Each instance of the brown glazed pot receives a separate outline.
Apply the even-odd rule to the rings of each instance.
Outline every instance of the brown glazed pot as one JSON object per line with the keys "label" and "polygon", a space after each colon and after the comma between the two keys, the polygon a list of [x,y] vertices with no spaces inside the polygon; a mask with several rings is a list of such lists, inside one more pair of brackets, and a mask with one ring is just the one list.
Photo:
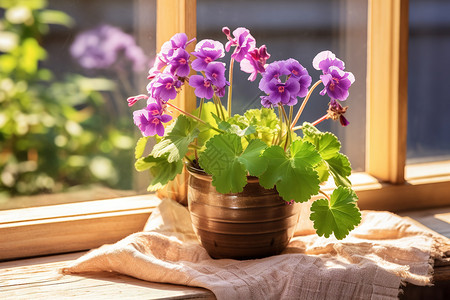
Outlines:
{"label": "brown glazed pot", "polygon": [[219,194],[211,183],[212,177],[201,170],[188,166],[189,175],[188,190],[188,205],[194,230],[199,240],[211,257],[216,258],[249,259],[265,257],[281,253],[287,246],[294,233],[300,214],[300,204],[289,205],[280,197],[275,189],[267,190],[260,186],[257,178],[249,176],[247,185],[241,193]]}

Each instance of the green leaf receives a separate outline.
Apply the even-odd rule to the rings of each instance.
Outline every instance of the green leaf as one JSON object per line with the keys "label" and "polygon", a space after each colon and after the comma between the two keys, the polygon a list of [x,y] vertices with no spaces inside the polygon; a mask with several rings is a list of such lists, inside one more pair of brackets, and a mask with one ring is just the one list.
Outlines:
{"label": "green leaf", "polygon": [[156,157],[149,155],[150,156],[140,158],[136,161],[135,166],[136,170],[140,171],[144,171],[149,169],[151,174],[153,177],[147,191],[155,191],[161,188],[165,185],[170,181],[174,179],[176,175],[181,173],[183,169],[183,163],[181,160],[172,162],[168,162],[167,155],[160,157]]}
{"label": "green leaf", "polygon": [[247,181],[247,171],[253,175],[261,174],[266,168],[265,160],[261,156],[262,151],[267,147],[261,140],[252,140],[244,152],[242,146],[241,139],[237,134],[217,134],[207,142],[205,151],[200,155],[199,160],[200,166],[208,173],[212,175],[212,183],[220,193],[234,193],[241,192]]}
{"label": "green leaf", "polygon": [[135,148],[135,159],[138,159],[143,156],[148,140],[151,137],[141,137],[138,141]]}
{"label": "green leaf", "polygon": [[[217,112],[216,107],[213,102],[207,102],[202,105],[202,110],[200,118],[207,123],[212,124],[216,121],[213,115],[214,113],[217,118]],[[199,124],[198,127],[200,131],[198,136],[197,141],[198,146],[203,146],[210,138],[219,133],[213,130],[209,127],[203,124]],[[196,116],[200,115],[199,114],[199,109],[198,108],[192,113]],[[222,107],[226,115],[226,109],[222,106]]]}
{"label": "green leaf", "polygon": [[323,133],[318,130],[312,125],[305,122],[302,127],[304,135],[304,140],[311,142],[315,146],[317,150],[320,154],[323,159],[326,160],[336,156],[342,146],[335,135],[329,132]]}
{"label": "green leaf", "polygon": [[196,122],[183,115],[181,115],[166,129],[166,133],[163,139],[155,145],[151,153],[155,157],[160,157],[168,153],[168,162],[172,162],[181,160],[184,157],[188,150],[188,145],[198,136],[199,132]]}
{"label": "green leaf", "polygon": [[314,227],[318,235],[328,237],[333,233],[337,239],[342,239],[347,236],[349,232],[357,226],[361,220],[361,213],[356,205],[357,197],[355,192],[349,188],[343,187],[338,187],[332,194],[329,201],[326,199],[319,199],[312,203],[311,210],[312,212],[310,218],[314,223]]}
{"label": "green leaf", "polygon": [[262,174],[267,168],[267,162],[265,159],[261,159],[261,153],[268,147],[263,141],[259,140],[251,140],[245,150],[239,158],[238,156],[238,161],[244,165],[248,171],[250,175],[254,176],[258,176]]}
{"label": "green leaf", "polygon": [[323,133],[318,130],[312,125],[306,122],[302,125],[302,128],[304,135],[303,139],[312,143],[320,154],[323,160],[323,162],[316,168],[320,175],[321,182],[324,182],[321,180],[329,177],[324,174],[326,168],[328,173],[332,175],[336,185],[339,186],[345,186],[350,187],[351,183],[348,177],[351,173],[351,167],[347,157],[339,152],[341,145],[336,136],[329,132]]}
{"label": "green leaf", "polygon": [[297,140],[292,143],[288,154],[279,146],[271,146],[264,151],[263,156],[267,159],[268,165],[266,172],[260,176],[260,184],[267,189],[273,188],[274,185],[282,198],[287,201],[293,200],[296,202],[304,202],[309,200],[311,196],[316,195],[319,190],[319,180],[317,172],[312,168],[321,160],[320,156],[313,145],[307,142]]}
{"label": "green leaf", "polygon": [[319,178],[320,183],[325,182],[328,180],[330,174],[328,165],[327,164],[323,159],[315,168],[315,170],[318,172]]}
{"label": "green leaf", "polygon": [[[242,116],[237,114],[228,120],[229,124],[234,124],[238,126],[243,130],[251,130],[245,132],[245,135],[250,135],[251,139],[257,138],[261,140],[267,144],[267,145],[271,145],[273,138],[279,130],[279,121],[276,115],[272,109],[264,108],[259,109],[253,109],[249,110]],[[253,132],[251,131],[256,130]]]}
{"label": "green leaf", "polygon": [[328,165],[330,173],[331,173],[335,182],[336,186],[342,186],[351,187],[351,182],[348,178],[348,177],[351,173],[351,166],[347,156],[344,155],[338,152],[337,156],[334,157],[326,161]]}
{"label": "green leaf", "polygon": [[199,164],[206,172],[212,175],[212,183],[220,193],[234,193],[241,192],[246,183],[246,172],[245,167],[236,159],[242,152],[241,138],[234,134],[220,134],[211,138],[206,144],[206,148],[199,158]]}

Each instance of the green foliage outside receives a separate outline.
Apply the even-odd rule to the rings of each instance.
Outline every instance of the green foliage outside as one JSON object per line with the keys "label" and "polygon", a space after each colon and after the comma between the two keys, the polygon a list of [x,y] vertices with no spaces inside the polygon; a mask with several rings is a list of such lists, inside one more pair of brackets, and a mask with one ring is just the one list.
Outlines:
{"label": "green foliage outside", "polygon": [[[0,21],[0,200],[13,196],[62,191],[70,186],[98,183],[117,188],[126,189],[131,188],[132,154],[131,149],[134,145],[129,117],[122,120],[119,114],[111,108],[110,96],[117,92],[117,88],[113,82],[104,78],[88,78],[78,74],[67,74],[62,78],[58,78],[48,69],[42,68],[42,61],[49,56],[41,44],[43,36],[48,33],[50,24],[69,27],[73,25],[72,19],[63,12],[46,9],[46,0],[0,0],[0,7],[3,12]],[[126,100],[122,100],[126,108]]]}

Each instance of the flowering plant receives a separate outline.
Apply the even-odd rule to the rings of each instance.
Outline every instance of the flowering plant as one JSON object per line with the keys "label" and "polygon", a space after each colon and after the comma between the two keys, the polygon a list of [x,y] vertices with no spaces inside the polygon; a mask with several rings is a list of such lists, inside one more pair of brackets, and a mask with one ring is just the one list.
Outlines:
{"label": "flowering plant", "polygon": [[[319,80],[311,87],[312,79],[307,70],[296,60],[292,58],[267,64],[269,57],[265,44],[257,49],[255,39],[246,28],[238,28],[232,32],[226,26],[222,30],[228,40],[225,46],[217,41],[206,39],[197,43],[194,52],[189,53],[185,48],[196,40],[189,40],[185,33],[175,34],[168,42],[164,43],[149,74],[148,94],[127,98],[130,107],[140,100],[145,100],[148,106],[133,113],[134,122],[145,136],[138,141],[136,149],[136,169],[140,171],[149,170],[154,175],[148,190],[155,190],[162,187],[182,171],[184,161],[212,175],[212,183],[219,193],[240,193],[246,184],[248,175],[258,177],[261,186],[267,189],[276,188],[280,196],[289,203],[307,201],[319,192],[326,197],[311,203],[311,218],[318,235],[328,237],[333,233],[338,240],[344,238],[360,221],[361,217],[356,203],[357,197],[348,178],[351,172],[350,164],[346,156],[339,152],[341,144],[333,133],[319,131],[315,125],[327,119],[339,120],[344,127],[349,123],[343,115],[348,110],[339,103],[346,100],[349,94],[348,90],[355,79],[352,73],[344,71],[344,63],[329,51],[320,52],[313,60],[313,67],[322,73]],[[241,70],[250,74],[249,80],[254,82],[260,73],[259,89],[265,93],[261,98],[262,109],[250,109],[242,115],[231,115],[233,76],[233,64],[239,62]],[[295,126],[314,89],[321,83],[324,87],[320,94],[330,96],[327,113],[316,122]],[[193,112],[186,112],[170,102],[187,83],[195,89],[195,94],[200,100],[199,107]],[[320,190],[320,183],[326,181],[331,174],[337,187],[330,196]],[[158,141],[149,155],[143,155],[148,139],[154,135]],[[218,60],[234,48],[231,56],[227,81],[225,64]],[[299,98],[305,98],[295,116],[294,107]],[[177,110],[181,114],[173,121],[170,110]],[[226,109],[221,103],[227,93]],[[302,129],[303,136],[296,135],[296,131]]]}

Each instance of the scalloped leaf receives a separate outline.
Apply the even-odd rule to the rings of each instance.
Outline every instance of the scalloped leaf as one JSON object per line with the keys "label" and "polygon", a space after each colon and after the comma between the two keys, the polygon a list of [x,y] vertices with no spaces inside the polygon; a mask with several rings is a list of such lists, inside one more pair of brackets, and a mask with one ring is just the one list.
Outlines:
{"label": "scalloped leaf", "polygon": [[267,147],[261,140],[252,140],[244,151],[241,143],[241,139],[237,134],[226,134],[218,134],[211,138],[206,144],[206,148],[200,156],[199,161],[200,166],[208,173],[212,175],[212,183],[220,193],[234,193],[241,192],[247,181],[247,170],[251,174],[259,174],[263,172],[266,166],[265,161],[261,156],[262,151]]}
{"label": "scalloped leaf", "polygon": [[358,199],[355,192],[349,188],[343,187],[338,187],[332,194],[329,201],[326,199],[319,199],[312,203],[310,218],[313,222],[318,235],[328,237],[332,234],[338,239],[342,239],[346,237],[350,231],[354,229],[361,222],[361,214],[356,204],[357,199]]}
{"label": "scalloped leaf", "polygon": [[347,157],[339,152],[341,145],[336,136],[328,132],[324,133],[317,130],[314,126],[306,122],[302,126],[304,137],[303,139],[312,143],[320,154],[323,160],[326,164],[320,163],[317,170],[320,174],[321,180],[329,177],[323,175],[324,169],[325,167],[328,173],[332,175],[336,185],[350,187],[351,183],[348,177],[351,173],[351,166]]}
{"label": "scalloped leaf", "polygon": [[248,171],[250,175],[254,176],[258,176],[265,172],[267,168],[267,162],[265,159],[261,159],[261,153],[268,147],[263,141],[259,140],[251,140],[246,148],[240,157],[238,157],[238,161],[244,165]]}
{"label": "scalloped leaf", "polygon": [[318,173],[312,167],[320,162],[321,158],[319,154],[315,149],[314,145],[300,140],[292,142],[288,155],[280,146],[271,146],[264,151],[263,155],[267,160],[268,166],[266,172],[260,176],[260,184],[267,189],[273,188],[276,184],[276,188],[282,198],[287,201],[304,202],[309,200],[311,196],[316,195],[319,190],[319,180]]}
{"label": "scalloped leaf", "polygon": [[147,143],[150,137],[146,136],[148,137],[142,137],[137,141],[135,149],[135,159],[138,159],[143,156]]}
{"label": "scalloped leaf", "polygon": [[147,189],[149,191],[155,191],[163,187],[170,181],[174,179],[176,175],[181,173],[183,169],[183,163],[181,160],[172,162],[168,162],[167,155],[160,157],[155,157],[151,155],[138,159],[135,163],[135,167],[137,171],[142,171],[149,170],[153,178],[152,179]]}
{"label": "scalloped leaf", "polygon": [[342,186],[351,187],[351,182],[348,177],[351,173],[352,169],[349,161],[347,156],[343,155],[345,154],[338,153],[336,156],[330,159],[326,160],[330,172],[335,182],[336,186]]}
{"label": "scalloped leaf", "polygon": [[199,130],[195,121],[183,115],[179,115],[175,121],[167,128],[166,133],[162,140],[155,145],[151,153],[155,157],[160,157],[168,154],[167,159],[170,163],[180,160],[185,156],[188,150],[189,145],[199,134]]}
{"label": "scalloped leaf", "polygon": [[[215,104],[212,102],[207,102],[202,105],[202,110],[200,118],[207,123],[214,124],[216,121],[213,115],[217,116],[217,112]],[[203,146],[210,138],[218,133],[207,126],[203,124],[199,124],[198,127],[200,131],[198,136],[197,141],[198,146]],[[193,111],[194,116],[199,116],[199,108]],[[222,105],[222,108],[227,115],[226,110]]]}

